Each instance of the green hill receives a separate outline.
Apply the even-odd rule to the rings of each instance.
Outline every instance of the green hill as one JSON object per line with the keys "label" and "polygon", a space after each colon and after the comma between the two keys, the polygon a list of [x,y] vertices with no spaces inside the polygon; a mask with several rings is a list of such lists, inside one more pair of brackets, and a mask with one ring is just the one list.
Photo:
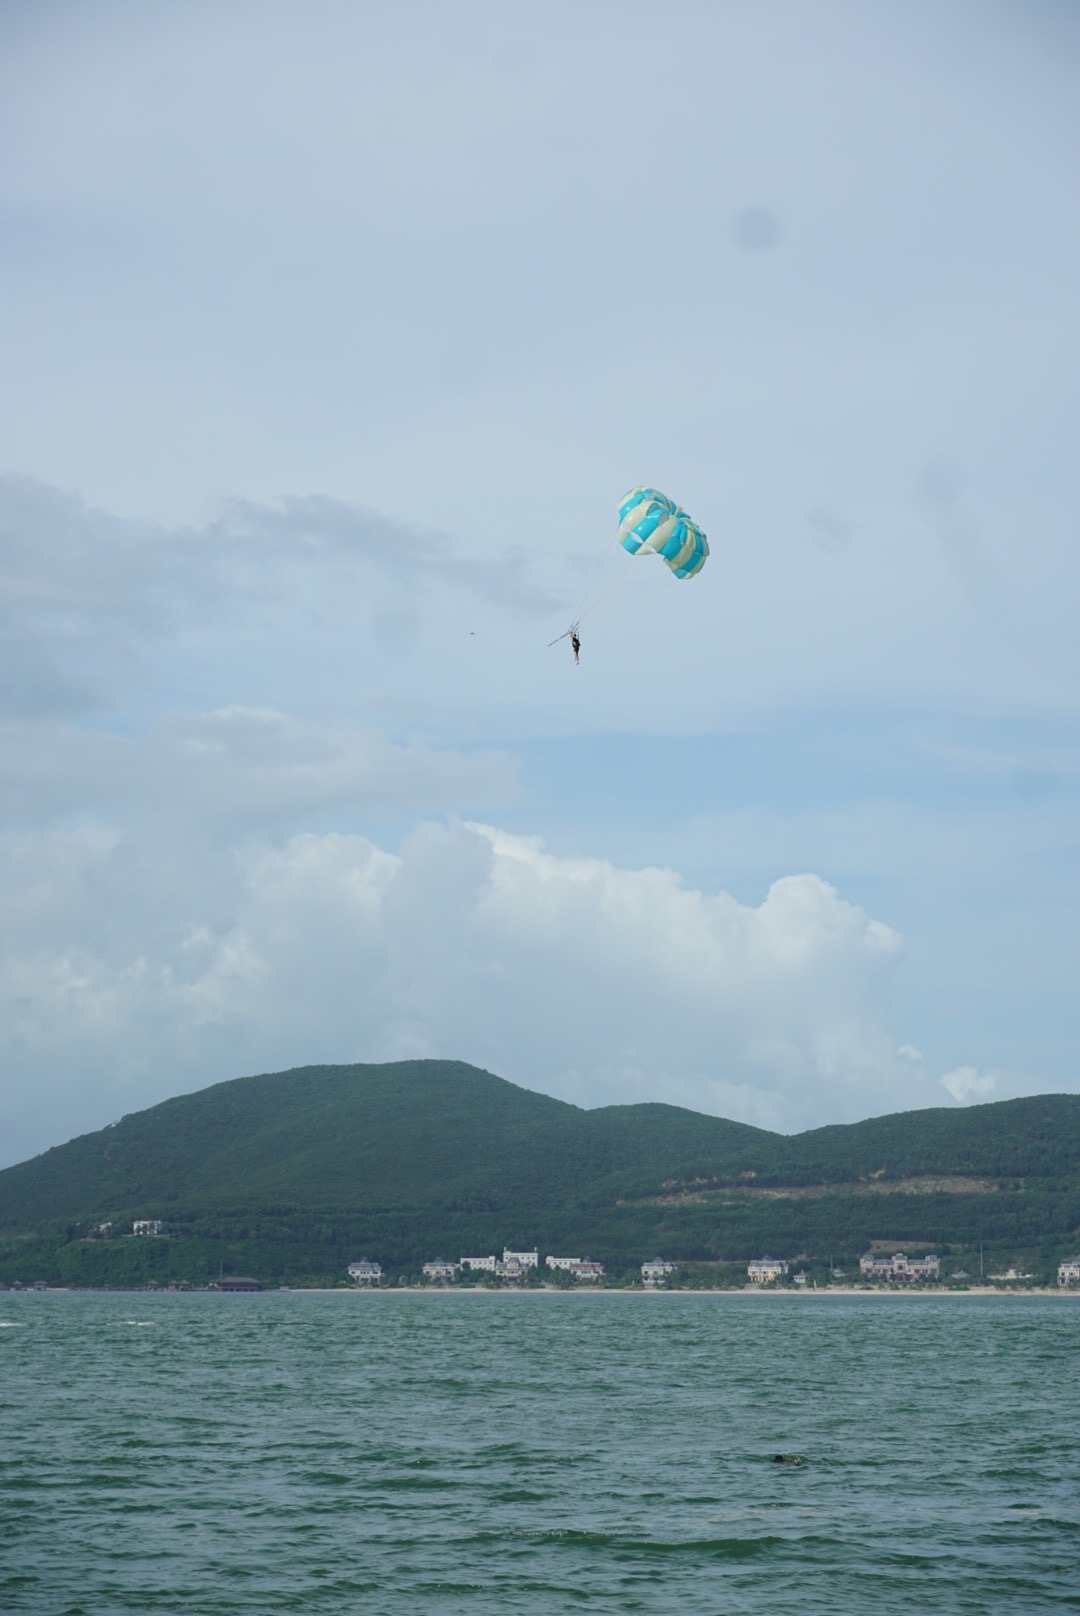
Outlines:
{"label": "green hill", "polygon": [[[1055,1095],[969,1107],[906,1113],[789,1137],[658,1103],[586,1110],[519,1087],[461,1062],[415,1061],[383,1065],[316,1067],[238,1079],[172,1099],[0,1173],[0,1279],[59,1278],[89,1282],[206,1276],[223,1263],[272,1278],[338,1278],[349,1260],[365,1250],[388,1266],[411,1271],[428,1256],[538,1242],[548,1250],[590,1250],[618,1269],[659,1249],[687,1263],[744,1259],[761,1251],[851,1256],[875,1239],[970,1247],[974,1241],[1051,1256],[1080,1226],[1080,1096]],[[172,1239],[157,1241],[116,1238],[138,1217],[162,1218]]]}
{"label": "green hill", "polygon": [[500,1202],[509,1196],[546,1206],[562,1204],[568,1196],[639,1181],[646,1189],[704,1162],[711,1171],[738,1170],[775,1136],[760,1130],[663,1105],[613,1107],[591,1112],[516,1086],[479,1069],[458,1062],[414,1061],[388,1065],[312,1067],[230,1081],[162,1103],[0,1173],[0,1227],[60,1219],[99,1218],[145,1205],[196,1210],[273,1204],[351,1208]]}
{"label": "green hill", "polygon": [[1050,1094],[959,1108],[938,1108],[894,1114],[849,1125],[833,1125],[784,1138],[780,1160],[785,1181],[850,1181],[874,1175],[898,1178],[924,1174],[1075,1179],[1080,1171],[1080,1095]]}

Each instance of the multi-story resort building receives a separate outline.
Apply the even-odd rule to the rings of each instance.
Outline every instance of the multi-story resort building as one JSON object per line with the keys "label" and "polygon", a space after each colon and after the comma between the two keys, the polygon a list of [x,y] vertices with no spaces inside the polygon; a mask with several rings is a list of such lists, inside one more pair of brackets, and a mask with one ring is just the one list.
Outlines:
{"label": "multi-story resort building", "polygon": [[752,1283],[763,1284],[773,1282],[787,1274],[789,1265],[786,1261],[772,1259],[767,1256],[749,1263],[747,1271],[748,1277]]}
{"label": "multi-story resort building", "polygon": [[494,1271],[497,1277],[507,1280],[520,1282],[530,1269],[537,1269],[539,1264],[539,1254],[538,1250],[524,1251],[514,1251],[504,1247],[502,1261],[496,1262]]}
{"label": "multi-story resort building", "polygon": [[424,1278],[437,1283],[452,1283],[457,1275],[459,1266],[440,1258],[422,1265]]}
{"label": "multi-story resort building", "polygon": [[1066,1286],[1072,1284],[1080,1284],[1080,1255],[1065,1260],[1058,1266],[1057,1282],[1059,1286]]}
{"label": "multi-story resort building", "polygon": [[520,1281],[529,1269],[537,1269],[539,1262],[539,1254],[537,1250],[517,1252],[504,1247],[502,1260],[493,1255],[478,1257],[462,1257],[458,1266],[462,1269],[471,1272],[489,1272],[500,1278],[513,1281]]}
{"label": "multi-story resort building", "polygon": [[604,1275],[603,1265],[587,1258],[573,1257],[562,1257],[549,1255],[544,1259],[548,1269],[568,1272],[574,1280],[591,1282],[601,1279]]}
{"label": "multi-story resort building", "polygon": [[149,1236],[154,1237],[161,1236],[164,1224],[158,1219],[145,1219],[133,1221],[133,1236]]}
{"label": "multi-story resort building", "polygon": [[864,1279],[876,1282],[897,1283],[912,1283],[938,1280],[940,1276],[940,1258],[936,1255],[927,1255],[921,1258],[910,1258],[901,1251],[890,1256],[879,1256],[869,1252],[860,1259],[860,1276]]}
{"label": "multi-story resort building", "polygon": [[655,1285],[660,1283],[675,1272],[676,1265],[660,1257],[641,1263],[641,1271],[642,1279],[645,1285]]}
{"label": "multi-story resort building", "polygon": [[604,1278],[604,1269],[601,1263],[585,1258],[572,1265],[569,1271],[574,1281],[596,1282]]}
{"label": "multi-story resort building", "polygon": [[363,1259],[349,1265],[348,1274],[355,1284],[359,1285],[380,1283],[383,1277],[383,1271],[380,1264]]}

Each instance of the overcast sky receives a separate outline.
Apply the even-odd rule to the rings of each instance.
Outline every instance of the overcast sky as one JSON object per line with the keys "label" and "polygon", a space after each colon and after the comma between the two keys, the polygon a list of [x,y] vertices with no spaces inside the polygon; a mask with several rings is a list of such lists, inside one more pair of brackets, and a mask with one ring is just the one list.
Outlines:
{"label": "overcast sky", "polygon": [[[10,1162],[170,1095],[236,1075],[312,1062],[453,1056],[582,1104],[658,1098],[788,1131],[902,1108],[1077,1089],[1078,677],[1080,13],[1073,3],[593,0],[543,4],[4,0],[0,10],[0,686],[2,701],[0,1161]],[[612,541],[620,495],[644,482],[678,498],[709,534],[713,554],[699,578],[675,584],[656,559],[622,563]],[[559,643],[599,564],[614,586],[583,619],[581,667]]]}

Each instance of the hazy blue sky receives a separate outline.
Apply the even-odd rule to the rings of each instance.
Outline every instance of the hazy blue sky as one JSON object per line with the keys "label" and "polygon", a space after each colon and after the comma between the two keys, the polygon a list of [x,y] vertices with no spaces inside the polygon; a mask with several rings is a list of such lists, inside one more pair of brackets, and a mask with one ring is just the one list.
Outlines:
{"label": "hazy blue sky", "polygon": [[[0,595],[2,618],[2,1160],[11,1161],[178,1091],[270,1067],[423,1054],[463,1058],[582,1104],[658,1097],[787,1130],[899,1108],[1078,1087],[1078,558],[1080,14],[1074,4],[808,0],[693,3],[108,3],[7,0],[0,8]],[[671,586],[659,561],[635,562],[584,624],[581,668],[556,645],[614,531],[617,499],[638,482],[667,489],[709,533],[713,556],[699,579]]]}

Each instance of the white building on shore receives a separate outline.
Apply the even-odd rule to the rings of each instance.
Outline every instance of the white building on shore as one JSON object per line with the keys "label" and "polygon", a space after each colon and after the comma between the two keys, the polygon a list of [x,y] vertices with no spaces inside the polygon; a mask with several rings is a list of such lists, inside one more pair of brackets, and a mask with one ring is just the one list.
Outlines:
{"label": "white building on shore", "polygon": [[459,1268],[470,1273],[490,1273],[497,1278],[513,1282],[520,1282],[529,1270],[539,1267],[539,1251],[513,1251],[505,1247],[501,1260],[494,1255],[470,1257],[464,1256],[460,1259]]}
{"label": "white building on shore", "polygon": [[1058,1286],[1065,1286],[1073,1284],[1080,1284],[1080,1255],[1062,1261],[1058,1268],[1057,1280]]}
{"label": "white building on shore", "polygon": [[780,1278],[787,1275],[789,1266],[787,1262],[766,1256],[749,1263],[747,1270],[748,1278],[752,1283],[763,1284],[774,1282]]}
{"label": "white building on shore", "polygon": [[363,1259],[349,1265],[348,1272],[355,1285],[367,1285],[380,1283],[383,1277],[383,1271],[380,1264]]}
{"label": "white building on shore", "polygon": [[424,1264],[422,1272],[425,1279],[438,1283],[451,1283],[457,1278],[458,1266],[441,1258]]}
{"label": "white building on shore", "polygon": [[661,1283],[676,1271],[676,1264],[660,1257],[656,1257],[641,1264],[641,1271],[642,1279],[645,1285],[655,1285]]}
{"label": "white building on shore", "polygon": [[158,1237],[162,1235],[163,1223],[158,1219],[145,1219],[133,1221],[133,1236],[141,1236]]}
{"label": "white building on shore", "polygon": [[879,1256],[869,1252],[860,1258],[860,1277],[875,1282],[895,1283],[936,1282],[940,1276],[940,1258],[932,1254],[919,1258],[910,1258],[904,1253],[898,1252],[890,1256]]}
{"label": "white building on shore", "polygon": [[564,1257],[549,1255],[544,1259],[548,1269],[566,1272],[576,1281],[595,1282],[604,1277],[603,1265],[587,1258],[573,1257]]}
{"label": "white building on shore", "polygon": [[569,1270],[572,1278],[579,1282],[598,1282],[604,1278],[604,1269],[601,1263],[585,1258],[574,1263]]}

